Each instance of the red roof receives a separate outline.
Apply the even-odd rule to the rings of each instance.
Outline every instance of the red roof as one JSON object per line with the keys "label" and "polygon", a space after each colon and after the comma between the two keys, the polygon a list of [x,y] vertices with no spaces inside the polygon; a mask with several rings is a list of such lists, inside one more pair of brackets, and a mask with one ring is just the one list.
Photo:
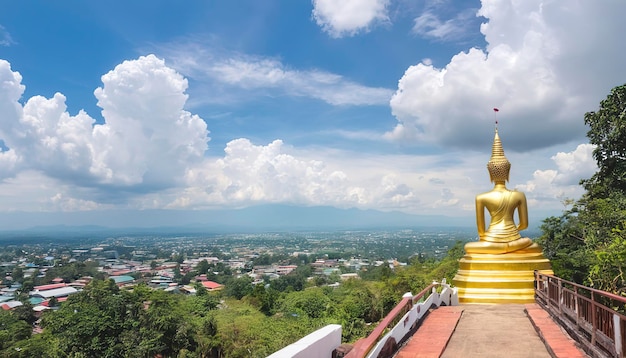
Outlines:
{"label": "red roof", "polygon": [[203,281],[202,284],[205,288],[209,290],[213,290],[223,288],[223,285],[220,284],[212,281]]}
{"label": "red roof", "polygon": [[133,271],[127,269],[125,270],[120,270],[114,271],[109,275],[113,276],[117,276],[126,275],[132,273]]}
{"label": "red roof", "polygon": [[35,290],[42,291],[54,289],[65,287],[67,285],[64,283],[56,283],[54,284],[42,285],[33,287]]}
{"label": "red roof", "polygon": [[[49,299],[40,303],[41,306],[49,307],[50,301]],[[57,301],[58,303],[66,301],[68,299],[67,295],[66,297],[61,297],[57,298]]]}

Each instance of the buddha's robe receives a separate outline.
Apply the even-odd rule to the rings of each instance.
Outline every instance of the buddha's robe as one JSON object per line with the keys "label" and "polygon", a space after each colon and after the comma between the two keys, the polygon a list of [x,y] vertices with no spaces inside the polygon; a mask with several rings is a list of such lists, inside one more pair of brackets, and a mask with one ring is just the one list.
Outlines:
{"label": "buddha's robe", "polygon": [[511,191],[504,191],[501,196],[499,205],[497,209],[490,213],[491,217],[491,222],[483,237],[479,238],[484,241],[500,243],[504,243],[519,239],[521,236],[513,219],[513,215],[515,208],[510,206],[514,204],[511,198]]}

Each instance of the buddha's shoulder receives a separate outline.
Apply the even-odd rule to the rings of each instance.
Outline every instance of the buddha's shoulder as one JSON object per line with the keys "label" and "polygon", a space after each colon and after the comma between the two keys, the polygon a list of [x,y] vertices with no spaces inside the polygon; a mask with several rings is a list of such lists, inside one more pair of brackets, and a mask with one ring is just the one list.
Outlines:
{"label": "buddha's shoulder", "polygon": [[518,197],[525,197],[525,194],[521,191],[505,189],[506,190],[493,190],[486,192],[478,194],[476,197],[477,200],[484,199],[488,198],[501,197],[505,195],[508,195],[513,198]]}
{"label": "buddha's shoulder", "polygon": [[511,195],[514,196],[521,197],[525,197],[525,196],[524,192],[516,190],[510,190]]}

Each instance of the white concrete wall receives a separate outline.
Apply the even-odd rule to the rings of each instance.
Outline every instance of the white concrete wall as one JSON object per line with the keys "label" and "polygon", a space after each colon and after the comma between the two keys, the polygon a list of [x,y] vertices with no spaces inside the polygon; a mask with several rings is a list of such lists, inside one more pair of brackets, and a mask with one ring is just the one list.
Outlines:
{"label": "white concrete wall", "polygon": [[[424,302],[417,303],[412,307],[410,311],[405,314],[396,326],[391,329],[372,349],[367,356],[367,358],[378,357],[386,342],[392,337],[397,343],[403,339],[410,330],[412,326],[423,318],[432,305],[439,307],[442,303],[446,304],[450,303],[454,306],[459,304],[458,299],[458,290],[449,286],[444,279],[441,284],[443,289],[440,295],[434,287],[431,292]],[[402,297],[412,297],[411,293],[407,293]]]}
{"label": "white concrete wall", "polygon": [[328,358],[332,356],[332,352],[341,344],[341,325],[333,324],[324,327],[304,337],[298,341],[272,354],[267,358]]}

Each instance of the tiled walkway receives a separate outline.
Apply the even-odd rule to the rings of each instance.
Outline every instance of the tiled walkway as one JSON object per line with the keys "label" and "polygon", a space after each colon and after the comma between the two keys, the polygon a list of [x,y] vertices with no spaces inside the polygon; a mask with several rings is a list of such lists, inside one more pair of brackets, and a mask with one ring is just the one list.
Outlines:
{"label": "tiled walkway", "polygon": [[443,306],[431,311],[416,333],[410,339],[407,344],[395,357],[400,358],[411,358],[418,357],[422,358],[439,357],[443,352],[447,344],[450,337],[453,333],[461,316],[463,310],[461,306],[453,306],[449,307]]}
{"label": "tiled walkway", "polygon": [[526,307],[527,314],[541,339],[542,339],[550,351],[553,357],[562,358],[572,358],[587,357],[587,355],[577,348],[574,341],[565,333],[561,329],[550,317],[548,313],[536,304],[527,304]]}
{"label": "tiled walkway", "polygon": [[584,353],[577,348],[574,341],[569,338],[549,316],[545,311],[535,304],[523,305],[466,305],[451,307],[441,307],[432,311],[425,320],[422,325],[395,357],[401,358],[418,357],[440,357],[444,358],[469,357],[516,357],[523,358],[530,357],[539,358],[562,357],[587,357]]}

